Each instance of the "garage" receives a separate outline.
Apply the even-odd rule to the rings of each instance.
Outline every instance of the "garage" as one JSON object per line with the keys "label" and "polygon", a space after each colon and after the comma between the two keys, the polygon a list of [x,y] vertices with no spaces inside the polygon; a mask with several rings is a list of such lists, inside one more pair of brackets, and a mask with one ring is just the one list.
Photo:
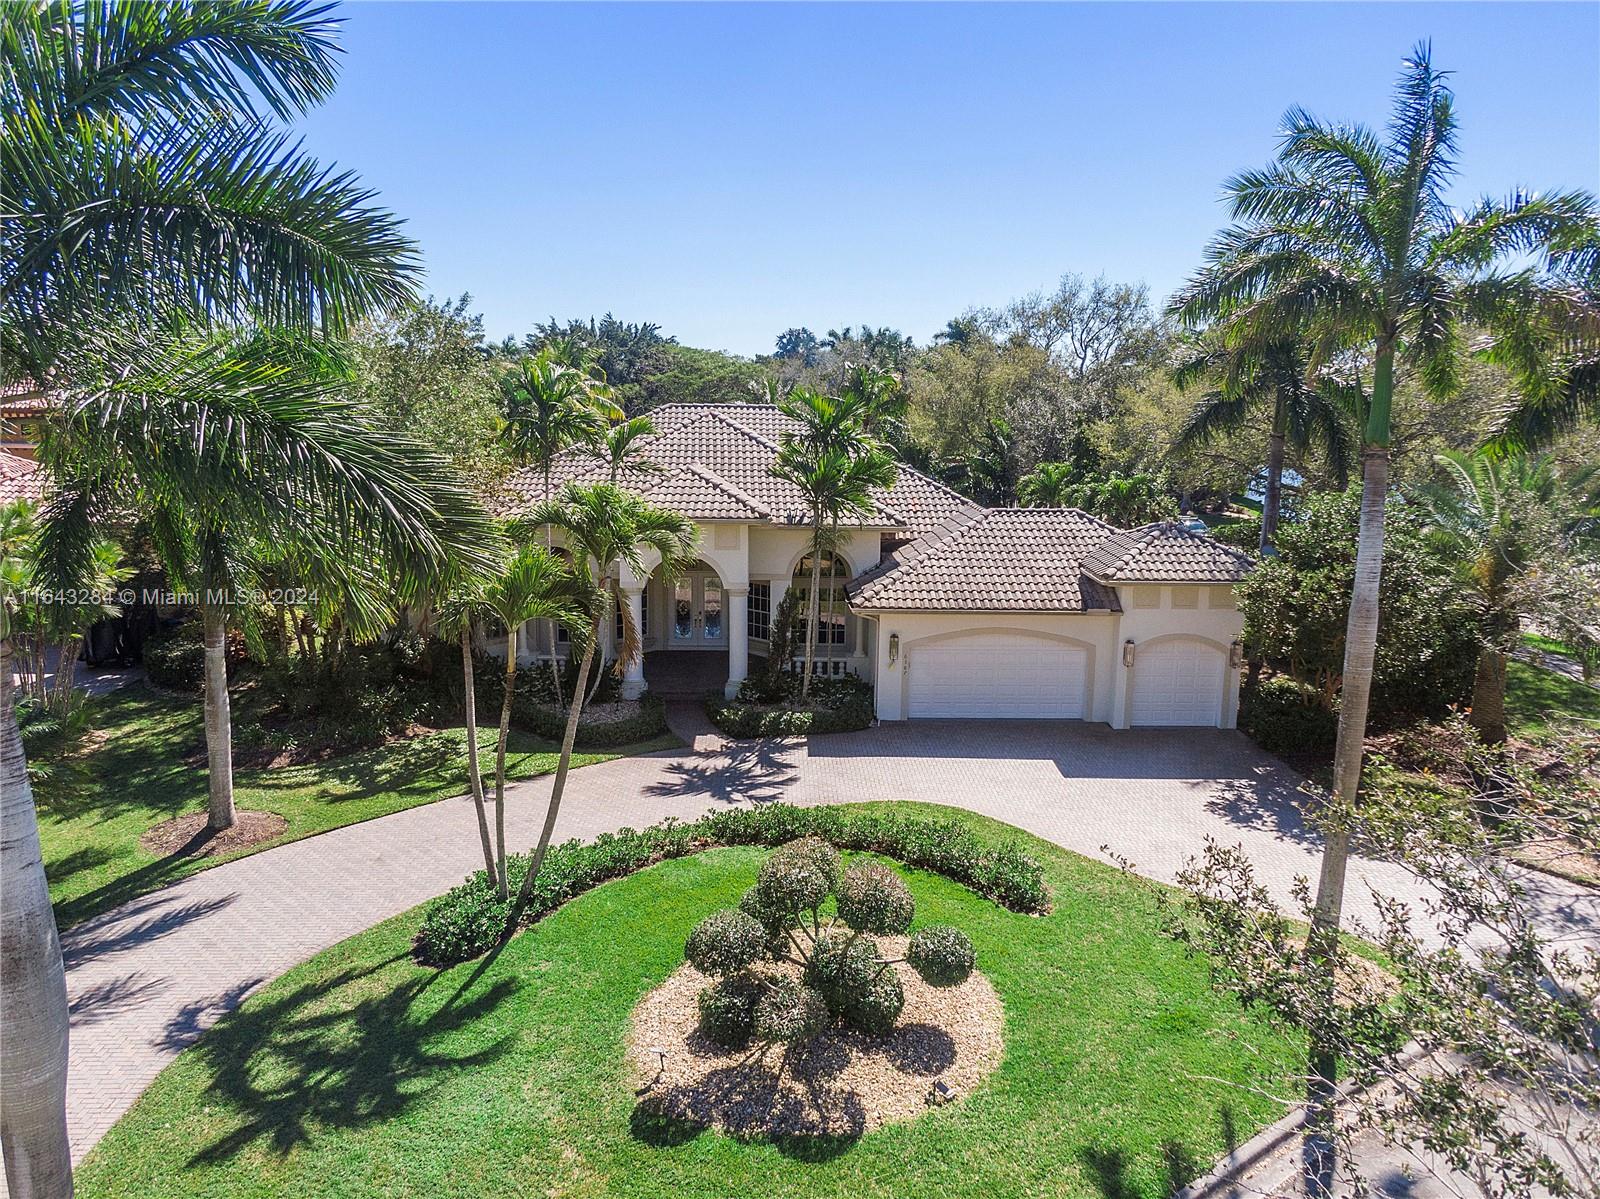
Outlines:
{"label": "garage", "polygon": [[1012,632],[978,632],[911,648],[908,661],[908,715],[913,718],[1083,719],[1085,714],[1089,656],[1085,648],[1054,639]]}
{"label": "garage", "polygon": [[1131,724],[1135,726],[1215,726],[1219,724],[1226,673],[1224,651],[1201,640],[1174,638],[1136,646],[1132,678]]}

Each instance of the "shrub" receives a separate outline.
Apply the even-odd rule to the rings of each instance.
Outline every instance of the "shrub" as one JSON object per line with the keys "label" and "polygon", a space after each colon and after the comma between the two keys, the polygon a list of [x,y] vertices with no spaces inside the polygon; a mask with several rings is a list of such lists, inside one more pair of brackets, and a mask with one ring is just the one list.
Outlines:
{"label": "shrub", "polygon": [[813,1036],[828,1025],[831,1015],[823,997],[813,988],[788,975],[778,975],[768,980],[754,1008],[753,1032],[760,1040],[784,1043],[796,1043]]}
{"label": "shrub", "polygon": [[142,657],[147,677],[157,686],[175,691],[198,692],[203,688],[205,664],[202,626],[200,620],[187,620],[169,629],[156,632],[143,642]]}
{"label": "shrub", "polygon": [[801,838],[783,846],[764,863],[758,875],[753,906],[766,916],[762,923],[771,929],[779,918],[789,922],[802,911],[815,911],[831,891],[839,876],[838,852],[831,847],[813,838]]}
{"label": "shrub", "polygon": [[907,960],[925,981],[936,987],[956,986],[965,981],[975,966],[975,950],[969,937],[959,929],[943,925],[932,925],[918,931],[911,939],[908,949]]}
{"label": "shrub", "polygon": [[1320,693],[1314,688],[1285,675],[1278,675],[1246,688],[1241,705],[1239,726],[1263,748],[1274,753],[1331,754],[1336,744],[1338,715],[1326,707]]}
{"label": "shrub", "polygon": [[744,970],[763,955],[766,945],[766,932],[760,923],[745,912],[735,909],[724,909],[713,913],[699,922],[689,936],[685,949],[686,958],[701,972],[710,975],[728,975]]}
{"label": "shrub", "polygon": [[805,981],[821,994],[833,1014],[842,1015],[867,992],[882,965],[882,958],[875,944],[870,940],[833,928],[822,933],[812,950],[805,967]]}
{"label": "shrub", "polygon": [[984,856],[981,868],[981,892],[1001,902],[1003,906],[1016,910],[1033,911],[1042,910],[1048,903],[1048,889],[1043,878],[1043,867],[1014,841],[1006,841]]}
{"label": "shrub", "polygon": [[706,698],[706,711],[713,724],[726,735],[739,738],[815,734],[867,729],[876,717],[872,686],[852,675],[837,679],[814,679],[808,700],[800,700],[798,676],[785,675],[784,695],[773,698],[766,683],[742,685],[738,698],[730,701],[717,691]]}
{"label": "shrub", "polygon": [[837,909],[840,919],[852,929],[877,934],[902,934],[909,927],[914,915],[915,905],[909,889],[898,873],[878,863],[857,863],[844,873],[836,892]]}
{"label": "shrub", "polygon": [[[940,873],[1013,910],[1039,913],[1048,910],[1049,895],[1041,880],[1037,891],[994,890],[999,872],[993,864],[1002,851],[985,849],[969,831],[954,823],[892,813],[852,813],[833,808],[801,808],[782,803],[717,812],[688,823],[669,822],[640,831],[625,829],[601,836],[588,845],[573,841],[552,847],[531,892],[525,918],[532,923],[587,889],[665,858],[679,857],[713,845],[779,846],[805,836],[815,836],[841,848],[881,854],[910,866]],[[474,957],[491,949],[507,914],[481,870],[427,905],[413,950],[419,963],[446,966]],[[516,890],[529,861],[523,854],[508,859],[511,888]],[[755,902],[759,896],[754,888],[739,906],[773,932]],[[1019,865],[1033,860],[1015,846],[1007,850]],[[1029,876],[1042,879],[1042,871],[1032,862]]]}
{"label": "shrub", "polygon": [[857,996],[844,1013],[846,1022],[856,1029],[869,1034],[884,1034],[893,1027],[904,1007],[904,991],[898,977],[891,968],[878,974],[861,994]]}
{"label": "shrub", "polygon": [[728,1047],[737,1047],[747,1041],[753,1034],[756,1004],[766,985],[747,971],[723,977],[701,991],[697,998],[701,1032],[715,1043]]}

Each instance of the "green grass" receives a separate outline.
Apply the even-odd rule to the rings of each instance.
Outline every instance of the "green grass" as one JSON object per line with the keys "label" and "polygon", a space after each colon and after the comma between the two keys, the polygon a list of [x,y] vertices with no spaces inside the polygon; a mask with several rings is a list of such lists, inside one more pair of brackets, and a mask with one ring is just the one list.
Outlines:
{"label": "green grass", "polygon": [[1553,716],[1600,721],[1600,691],[1581,682],[1531,664],[1513,659],[1507,663],[1506,696],[1507,724],[1511,731],[1525,736],[1535,734],[1545,727]]}
{"label": "green grass", "polygon": [[1561,655],[1569,657],[1576,657],[1573,651],[1563,642],[1531,632],[1524,632],[1521,637],[1523,644],[1529,648],[1542,652]]}
{"label": "green grass", "polygon": [[1006,1055],[997,1073],[967,1100],[856,1140],[740,1142],[723,1134],[643,1120],[622,1057],[632,1007],[681,962],[685,935],[705,913],[733,902],[754,879],[763,851],[732,847],[667,862],[588,892],[514,940],[499,958],[437,973],[415,966],[406,955],[419,913],[398,916],[301,965],[267,987],[176,1059],[78,1170],[79,1199],[212,1196],[393,1197],[566,1195],[677,1199],[706,1197],[1074,1196],[1159,1199],[1282,1112],[1250,1087],[1283,1089],[1300,1064],[1297,1044],[1248,1017],[1209,986],[1206,965],[1160,935],[1149,890],[1119,872],[976,816],[929,808],[971,822],[987,839],[1014,834],[1044,863],[1057,905],[1044,919],[1010,913],[939,876],[906,870],[922,923],[951,922],[968,931],[1005,1005]]}
{"label": "green grass", "polygon": [[[464,729],[448,730],[311,764],[280,769],[236,771],[236,806],[281,814],[289,823],[282,836],[229,855],[159,857],[140,848],[138,839],[152,825],[206,806],[206,770],[185,760],[203,752],[203,720],[199,701],[163,695],[143,687],[129,687],[91,701],[91,734],[80,753],[63,761],[46,760],[50,775],[35,787],[44,862],[59,925],[65,928],[189,874],[251,852],[462,793],[467,789]],[[513,730],[507,775],[522,780],[555,770],[558,755],[554,744]],[[680,743],[668,737],[608,752],[574,754],[575,767]],[[491,772],[495,729],[481,730],[485,769]]]}

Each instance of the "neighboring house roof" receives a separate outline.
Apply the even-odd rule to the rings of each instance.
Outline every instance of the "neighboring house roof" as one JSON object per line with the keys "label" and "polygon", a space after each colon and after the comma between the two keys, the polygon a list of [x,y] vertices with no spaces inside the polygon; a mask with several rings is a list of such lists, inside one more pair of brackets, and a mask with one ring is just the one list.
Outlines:
{"label": "neighboring house roof", "polygon": [[1231,583],[1243,580],[1252,568],[1252,560],[1246,553],[1168,521],[1149,524],[1109,537],[1082,561],[1083,570],[1105,584],[1146,583]]}
{"label": "neighboring house roof", "polygon": [[0,450],[0,503],[24,499],[37,501],[42,498],[46,480],[45,472],[39,463]]}
{"label": "neighboring house roof", "polygon": [[0,417],[17,418],[38,415],[49,410],[53,405],[44,392],[30,379],[25,378],[10,383],[0,384]]}
{"label": "neighboring house roof", "polygon": [[[640,453],[665,473],[628,472],[621,482],[692,519],[804,524],[809,519],[804,497],[795,485],[770,473],[783,433],[798,426],[775,406],[759,404],[669,404],[649,412],[658,432],[640,443]],[[856,523],[860,527],[924,532],[970,503],[952,490],[903,465],[894,484],[878,498],[874,514]],[[554,490],[569,482],[594,483],[607,478],[607,467],[588,454],[569,450],[552,464],[551,481]],[[515,511],[543,497],[544,481],[540,470],[531,467],[515,472],[507,482],[502,510]]]}
{"label": "neighboring house roof", "polygon": [[1096,518],[1076,509],[984,509],[970,504],[919,539],[895,550],[881,565],[849,584],[851,606],[864,609],[1042,612],[1076,612],[1119,609],[1115,595],[1083,572],[1082,559],[1116,530]]}

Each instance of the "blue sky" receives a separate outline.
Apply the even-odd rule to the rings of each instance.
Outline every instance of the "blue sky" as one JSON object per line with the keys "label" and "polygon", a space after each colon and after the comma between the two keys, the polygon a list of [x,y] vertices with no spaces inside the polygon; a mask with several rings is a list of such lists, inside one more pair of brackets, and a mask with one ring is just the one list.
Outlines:
{"label": "blue sky", "polygon": [[924,341],[962,310],[1050,286],[1064,271],[1146,282],[1159,300],[1179,284],[1224,216],[1216,200],[1226,175],[1270,159],[1281,112],[1294,102],[1331,117],[1382,123],[1399,60],[1418,38],[1432,37],[1436,64],[1453,71],[1461,124],[1461,199],[1520,186],[1600,188],[1600,4],[1546,4],[622,5],[355,3],[344,7],[346,60],[337,96],[299,125],[312,152],[358,171],[422,244],[433,294],[471,292],[492,336],[525,332],[536,320],[604,312],[658,323],[685,343],[749,354],[770,350],[774,336],[789,325],[889,324]]}

